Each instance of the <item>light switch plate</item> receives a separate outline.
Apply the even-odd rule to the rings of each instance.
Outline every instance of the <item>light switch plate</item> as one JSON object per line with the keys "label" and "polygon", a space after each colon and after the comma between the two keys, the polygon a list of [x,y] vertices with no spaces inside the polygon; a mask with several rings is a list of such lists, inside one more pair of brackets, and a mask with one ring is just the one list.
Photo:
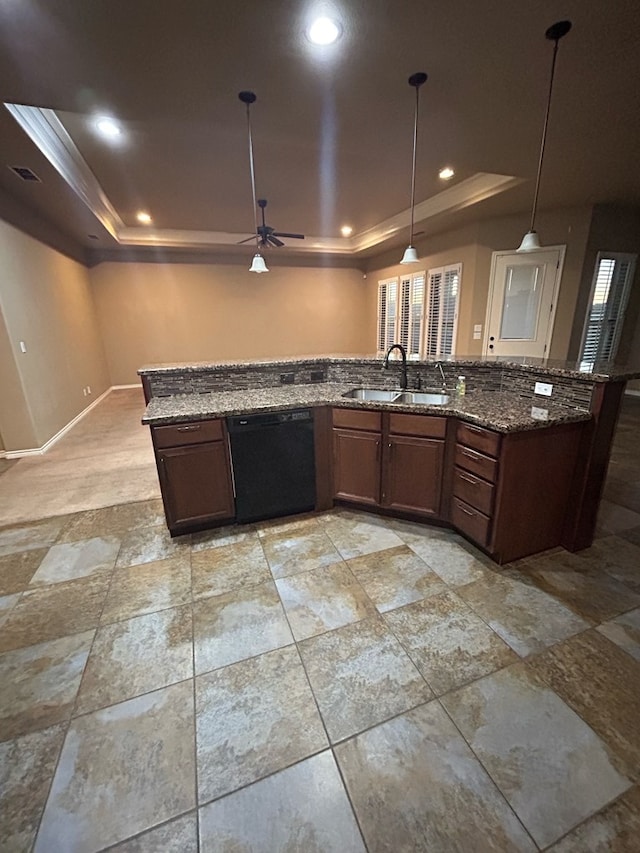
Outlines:
{"label": "light switch plate", "polygon": [[531,418],[538,420],[548,420],[548,410],[543,408],[533,406],[531,409]]}
{"label": "light switch plate", "polygon": [[553,385],[548,383],[536,382],[534,388],[534,393],[546,396],[551,396],[553,387]]}

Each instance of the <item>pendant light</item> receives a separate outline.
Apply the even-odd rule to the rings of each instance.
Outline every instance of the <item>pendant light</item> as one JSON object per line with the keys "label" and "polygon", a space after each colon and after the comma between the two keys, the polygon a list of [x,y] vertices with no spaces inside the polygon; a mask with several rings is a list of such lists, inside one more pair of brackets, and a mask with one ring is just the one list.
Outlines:
{"label": "pendant light", "polygon": [[260,253],[259,237],[257,219],[257,207],[255,183],[255,176],[250,113],[250,105],[255,102],[257,98],[254,92],[248,91],[241,91],[238,96],[241,101],[246,105],[249,151],[250,170],[252,191],[254,222],[254,230],[256,242],[256,252],[253,258],[249,271],[256,273],[264,273],[269,272],[264,259]]}
{"label": "pendant light", "polygon": [[417,252],[413,245],[415,194],[416,161],[417,145],[417,139],[419,108],[419,93],[420,87],[427,81],[427,74],[423,72],[418,72],[410,76],[408,80],[409,85],[415,88],[416,96],[414,121],[413,144],[412,176],[411,187],[411,218],[410,227],[409,244],[400,262],[402,264],[416,263],[418,260]]}
{"label": "pendant light", "polygon": [[521,244],[516,251],[522,253],[533,251],[541,248],[539,238],[535,228],[535,223],[541,174],[545,149],[553,86],[557,53],[559,40],[569,32],[572,26],[571,22],[566,20],[555,23],[546,30],[545,37],[554,43],[547,103],[542,135],[535,188],[533,202],[531,219],[529,231],[525,234]]}

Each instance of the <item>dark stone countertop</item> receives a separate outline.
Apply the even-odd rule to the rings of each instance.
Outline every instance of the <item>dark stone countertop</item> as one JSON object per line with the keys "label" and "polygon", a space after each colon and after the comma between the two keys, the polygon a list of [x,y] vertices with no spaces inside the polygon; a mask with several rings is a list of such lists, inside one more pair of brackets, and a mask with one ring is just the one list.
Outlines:
{"label": "dark stone countertop", "polygon": [[532,401],[512,393],[492,391],[473,391],[461,397],[453,395],[445,406],[417,405],[359,401],[342,397],[354,385],[321,383],[309,385],[299,385],[197,394],[187,394],[152,398],[141,422],[154,426],[219,417],[326,405],[355,408],[373,409],[421,414],[455,416],[465,421],[505,433],[535,429],[561,424],[589,420],[591,416],[588,412],[549,402]]}

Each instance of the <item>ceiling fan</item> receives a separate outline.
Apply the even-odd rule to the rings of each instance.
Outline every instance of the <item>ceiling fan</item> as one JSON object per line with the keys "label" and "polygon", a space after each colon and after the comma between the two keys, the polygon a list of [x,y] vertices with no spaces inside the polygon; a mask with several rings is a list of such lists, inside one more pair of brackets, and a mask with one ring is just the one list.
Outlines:
{"label": "ceiling fan", "polygon": [[[258,242],[260,246],[265,247],[272,246],[281,247],[285,245],[279,238],[282,237],[287,238],[304,239],[304,235],[295,233],[283,232],[275,231],[272,227],[267,225],[265,221],[265,210],[267,203],[267,199],[257,199],[257,205],[261,208],[262,224],[257,226],[256,232],[258,237],[260,238]],[[239,242],[244,243],[255,239],[254,235]]]}

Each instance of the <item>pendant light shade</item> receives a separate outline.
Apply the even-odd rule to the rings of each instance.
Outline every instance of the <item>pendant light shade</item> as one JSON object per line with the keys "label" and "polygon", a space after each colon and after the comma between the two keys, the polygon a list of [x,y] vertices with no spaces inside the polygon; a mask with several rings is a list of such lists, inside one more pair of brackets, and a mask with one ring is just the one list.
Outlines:
{"label": "pendant light shade", "polygon": [[419,115],[419,93],[420,87],[427,81],[427,74],[423,72],[417,72],[410,77],[408,81],[409,85],[415,88],[416,95],[414,121],[413,142],[412,176],[411,185],[411,213],[409,243],[400,262],[402,264],[407,264],[416,263],[418,259],[417,251],[413,246],[414,216],[415,204],[415,187],[416,165],[417,143],[418,121]]}
{"label": "pendant light shade", "polygon": [[241,101],[245,104],[246,108],[248,136],[250,172],[253,204],[254,226],[254,230],[256,242],[256,253],[253,258],[249,271],[257,273],[264,273],[269,271],[263,258],[260,253],[260,247],[256,207],[257,207],[255,183],[255,175],[253,151],[251,123],[250,106],[257,100],[257,96],[252,91],[241,91],[238,96]]}
{"label": "pendant light shade", "polygon": [[529,231],[525,234],[521,244],[516,251],[522,253],[534,251],[541,248],[540,243],[535,227],[535,221],[537,209],[539,191],[549,118],[555,71],[556,60],[559,40],[569,32],[572,26],[571,21],[559,21],[548,28],[544,34],[547,39],[554,42],[549,88],[539,156],[531,219]]}
{"label": "pendant light shade", "polygon": [[249,271],[256,273],[264,273],[269,272],[264,259],[260,253],[256,253],[253,257],[252,263]]}

